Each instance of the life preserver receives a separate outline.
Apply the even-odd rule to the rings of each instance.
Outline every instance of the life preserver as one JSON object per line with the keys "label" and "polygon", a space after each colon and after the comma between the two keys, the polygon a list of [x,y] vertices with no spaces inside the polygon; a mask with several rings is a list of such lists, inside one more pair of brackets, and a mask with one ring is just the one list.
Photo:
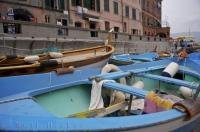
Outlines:
{"label": "life preserver", "polygon": [[[111,91],[110,105],[112,105],[120,102],[125,101],[125,94],[123,92],[114,90],[115,91]],[[102,69],[101,73],[103,74],[106,73],[120,71],[120,69],[116,66],[112,64],[106,64]],[[126,84],[126,80],[123,76],[123,78],[120,78],[119,81],[121,84]]]}
{"label": "life preserver", "polygon": [[[101,73],[101,74],[106,73],[114,72],[119,71],[121,70],[115,65],[111,64],[107,64],[102,68]],[[123,76],[123,78],[120,78],[119,81],[121,84],[126,84],[126,80]]]}

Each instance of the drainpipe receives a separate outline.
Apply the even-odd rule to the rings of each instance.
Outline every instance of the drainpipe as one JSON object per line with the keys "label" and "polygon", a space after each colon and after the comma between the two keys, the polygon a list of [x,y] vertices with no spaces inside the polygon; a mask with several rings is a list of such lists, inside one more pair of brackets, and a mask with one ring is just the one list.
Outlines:
{"label": "drainpipe", "polygon": [[71,22],[70,21],[71,17],[70,16],[70,2],[69,1],[71,0],[67,0],[67,5],[68,17],[68,26],[69,26]]}
{"label": "drainpipe", "polygon": [[121,4],[122,10],[121,9],[122,17],[122,30],[124,33],[124,22],[123,11],[124,13],[123,8],[123,0],[121,0]]}

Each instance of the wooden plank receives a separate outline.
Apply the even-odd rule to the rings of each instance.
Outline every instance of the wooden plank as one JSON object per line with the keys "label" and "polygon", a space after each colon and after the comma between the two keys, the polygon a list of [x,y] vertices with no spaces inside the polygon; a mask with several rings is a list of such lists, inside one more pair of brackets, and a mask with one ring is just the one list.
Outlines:
{"label": "wooden plank", "polygon": [[96,117],[103,117],[116,111],[126,107],[128,104],[128,102],[126,101],[124,101],[113,105],[106,108],[103,108],[91,110],[83,112],[73,114],[67,117],[79,118],[83,118]]}

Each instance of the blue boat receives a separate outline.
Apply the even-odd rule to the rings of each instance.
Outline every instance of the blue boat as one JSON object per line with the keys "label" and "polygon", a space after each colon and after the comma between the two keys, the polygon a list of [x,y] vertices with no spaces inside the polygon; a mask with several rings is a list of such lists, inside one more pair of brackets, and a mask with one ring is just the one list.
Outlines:
{"label": "blue boat", "polygon": [[196,64],[200,66],[200,52],[195,52],[190,54],[189,53],[188,59],[189,57],[189,60],[194,62]]}
{"label": "blue boat", "polygon": [[[200,121],[200,113],[191,116],[188,111],[180,111],[177,107],[157,112],[149,113],[145,113],[140,110],[135,111],[131,109],[132,105],[131,106],[133,95],[137,99],[145,99],[151,90],[170,93],[179,96],[179,87],[182,86],[190,88],[198,91],[200,82],[200,74],[192,69],[183,65],[179,67],[178,71],[174,77],[170,77],[162,76],[163,70],[173,62],[166,59],[157,61],[129,65],[120,67],[121,71],[109,73],[100,74],[101,69],[89,69],[79,70],[69,74],[57,76],[54,72],[49,73],[28,75],[21,76],[5,77],[0,78],[1,87],[0,91],[1,95],[0,102],[0,129],[7,131],[17,131],[21,130],[32,131],[110,131],[133,130],[142,131],[190,131],[198,128]],[[100,82],[104,80],[102,87],[102,94],[105,105],[104,108],[89,110],[92,85],[92,81]],[[108,97],[106,93],[113,90],[119,92],[126,93],[128,96],[127,100],[112,105],[106,104]],[[139,89],[131,85],[138,81],[142,81],[144,84],[144,89]],[[117,79],[124,78],[125,76],[127,84],[120,84]],[[124,114],[119,112],[125,107],[128,107]],[[104,81],[106,80],[116,80],[114,81]]]}
{"label": "blue boat", "polygon": [[150,53],[134,54],[124,54],[114,55],[110,58],[109,63],[114,64],[119,66],[122,65],[127,65],[135,63],[139,63],[144,62],[154,61],[158,59],[158,54],[153,52],[148,52]]}

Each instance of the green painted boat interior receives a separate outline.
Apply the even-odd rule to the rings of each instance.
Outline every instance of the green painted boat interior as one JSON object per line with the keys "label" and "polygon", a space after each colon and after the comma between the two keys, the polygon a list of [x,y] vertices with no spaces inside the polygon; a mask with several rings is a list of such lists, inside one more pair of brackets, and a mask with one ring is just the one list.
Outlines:
{"label": "green painted boat interior", "polygon": [[[138,81],[142,81],[144,84],[144,86],[145,90],[150,91],[154,91],[155,89],[159,89],[161,91],[169,93],[167,94],[172,94],[177,96],[182,97],[182,96],[179,90],[180,86],[175,85],[173,84],[167,83],[160,81],[155,80],[147,78],[140,77],[134,76],[132,76],[128,81],[127,79],[128,85],[132,85],[136,82]],[[196,77],[192,76],[188,74],[182,73],[177,73],[174,77],[174,78],[182,80],[185,80],[191,82],[200,83],[200,79]],[[164,69],[157,69],[159,70],[156,70],[145,72],[148,73],[156,75],[161,75],[161,74]]]}
{"label": "green painted boat interior", "polygon": [[62,89],[60,89],[35,96],[36,102],[42,106],[44,108],[57,117],[66,117],[72,114],[88,110],[90,102],[91,86],[92,85],[87,84],[83,84],[81,85],[77,85],[70,87],[66,87]]}
{"label": "green painted boat interior", "polygon": [[[90,84],[83,84],[79,85],[75,85],[70,87],[64,87],[64,88],[45,93],[35,96],[35,101],[48,111],[57,117],[67,117],[70,115],[81,112],[88,111],[89,106],[90,102],[91,91],[92,85]],[[176,85],[155,80],[147,78],[135,76],[130,76],[132,77],[127,77],[127,85],[131,85],[138,81],[143,81],[145,90],[149,91],[153,91],[156,89],[158,89],[169,94],[172,94],[177,96],[182,97],[179,90],[180,86],[176,86]],[[176,75],[177,79],[181,79],[186,80],[192,82],[200,83],[200,82],[199,78],[187,74],[177,73],[181,75]],[[103,88],[102,91],[102,96],[104,101],[104,105],[105,107],[109,106],[110,98],[110,90],[108,89]],[[148,71],[147,73],[153,74],[156,75],[161,75],[163,69],[159,69],[159,70]]]}

